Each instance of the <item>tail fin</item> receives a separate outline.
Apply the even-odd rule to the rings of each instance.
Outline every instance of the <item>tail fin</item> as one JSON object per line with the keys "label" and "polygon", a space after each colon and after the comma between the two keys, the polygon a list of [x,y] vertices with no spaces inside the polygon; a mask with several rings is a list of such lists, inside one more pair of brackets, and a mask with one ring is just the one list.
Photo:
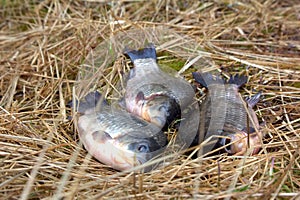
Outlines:
{"label": "tail fin", "polygon": [[233,76],[231,75],[229,80],[227,81],[226,81],[222,78],[218,76],[215,76],[215,78],[212,74],[208,73],[193,72],[192,74],[194,78],[198,83],[207,88],[209,86],[207,85],[216,84],[234,84],[240,87],[247,83],[248,77],[246,76],[236,74],[235,76]]}
{"label": "tail fin", "polygon": [[246,100],[248,104],[250,107],[254,107],[259,101],[262,95],[262,91],[260,91],[251,97],[247,97]]}
{"label": "tail fin", "polygon": [[231,75],[229,80],[226,82],[229,84],[234,84],[238,86],[239,87],[241,87],[247,83],[248,77],[243,75],[241,75],[235,74],[237,75],[232,76],[234,75]]}
{"label": "tail fin", "polygon": [[142,59],[151,58],[155,60],[155,61],[157,60],[156,51],[154,46],[155,45],[151,43],[146,47],[144,49],[136,50],[131,50],[125,49],[125,50],[124,54],[128,55],[131,61],[133,62],[138,59]]}
{"label": "tail fin", "polygon": [[[101,100],[101,96],[103,96],[97,91],[93,92],[91,92],[86,95],[83,100],[78,101],[77,99],[75,105],[73,101],[70,101],[67,105],[73,108],[76,104],[76,111],[80,113],[84,113],[89,109],[95,108],[100,105],[99,104]],[[106,100],[104,99],[101,103],[101,104],[106,105],[108,104]]]}
{"label": "tail fin", "polygon": [[194,79],[195,79],[195,81],[202,85],[202,86],[207,88],[209,85],[214,84],[224,84],[224,79],[223,79],[220,77],[219,76],[213,77],[212,74],[208,73],[193,72],[192,74]]}

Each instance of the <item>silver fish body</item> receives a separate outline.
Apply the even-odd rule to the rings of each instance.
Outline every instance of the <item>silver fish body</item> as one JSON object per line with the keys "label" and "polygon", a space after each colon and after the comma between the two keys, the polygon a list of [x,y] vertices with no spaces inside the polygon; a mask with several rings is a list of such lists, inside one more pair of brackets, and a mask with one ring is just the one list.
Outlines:
{"label": "silver fish body", "polygon": [[[115,169],[123,171],[144,163],[161,153],[167,143],[167,139],[165,135],[158,127],[123,110],[111,107],[106,103],[100,101],[101,96],[98,92],[88,94],[85,99],[79,102],[76,110],[81,114],[78,118],[77,125],[80,139],[89,153],[101,162],[111,166]],[[153,165],[144,169],[144,171],[148,171],[152,169]]]}
{"label": "silver fish body", "polygon": [[128,111],[137,115],[150,122],[155,124],[160,127],[167,125],[182,112],[180,111],[190,105],[194,96],[194,90],[188,82],[181,78],[172,76],[162,71],[157,64],[156,51],[154,46],[150,44],[150,46],[140,50],[133,50],[125,52],[130,58],[134,65],[134,67],[130,72],[129,76],[126,83],[125,104]]}
{"label": "silver fish body", "polygon": [[[208,89],[207,97],[201,105],[201,119],[205,119],[200,122],[200,130],[204,131],[205,134],[226,136],[220,140],[220,145],[228,145],[225,149],[228,153],[235,154],[241,154],[246,151],[248,144],[248,132],[249,134],[249,145],[256,146],[252,152],[254,154],[258,152],[260,143],[259,137],[260,133],[255,133],[255,129],[259,130],[259,123],[253,107],[260,99],[261,93],[258,93],[245,102],[241,97],[238,91],[240,87],[247,82],[247,76],[232,76],[228,81],[224,81],[221,77],[214,77],[208,73],[204,73],[194,72],[193,75],[196,81]],[[231,146],[227,144],[232,143]]]}

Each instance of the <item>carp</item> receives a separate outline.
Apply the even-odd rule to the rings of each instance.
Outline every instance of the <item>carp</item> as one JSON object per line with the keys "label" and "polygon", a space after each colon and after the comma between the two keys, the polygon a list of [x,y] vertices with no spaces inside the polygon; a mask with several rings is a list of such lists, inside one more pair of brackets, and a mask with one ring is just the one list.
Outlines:
{"label": "carp", "polygon": [[[104,100],[99,92],[92,92],[85,96],[85,98],[79,101],[70,103],[71,106],[80,114],[77,120],[77,125],[79,137],[87,151],[99,161],[110,166],[115,169],[123,171],[124,170],[128,170],[138,165],[142,165],[160,153],[167,144],[167,138],[160,128],[124,110],[110,106],[105,99]],[[149,171],[153,168],[151,166],[143,170],[145,171]]]}
{"label": "carp", "polygon": [[[253,108],[258,102],[261,96],[261,91],[251,97],[247,98],[246,101],[241,98],[238,89],[247,82],[248,76],[238,76],[240,75],[231,76],[229,80],[227,81],[220,77],[216,76],[216,77],[209,73],[194,72],[193,76],[196,82],[208,89],[207,97],[201,105],[200,111],[202,120],[199,127],[200,131],[204,131],[206,135],[215,135],[224,136],[218,142],[220,146],[225,146],[225,151],[231,154],[241,155],[246,152],[248,146],[254,147],[252,154],[258,153],[261,143],[260,137],[262,136],[258,119]],[[260,132],[256,132],[257,129]]]}

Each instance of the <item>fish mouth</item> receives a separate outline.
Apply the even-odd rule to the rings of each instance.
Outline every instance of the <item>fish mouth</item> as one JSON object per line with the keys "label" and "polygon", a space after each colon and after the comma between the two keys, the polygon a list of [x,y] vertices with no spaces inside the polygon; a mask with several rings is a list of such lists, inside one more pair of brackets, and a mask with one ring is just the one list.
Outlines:
{"label": "fish mouth", "polygon": [[181,112],[179,104],[173,99],[163,99],[163,101],[160,99],[155,99],[153,100],[146,103],[148,104],[143,105],[142,112],[142,118],[156,125],[161,128],[165,128],[165,126],[169,126],[175,119],[180,117]]}
{"label": "fish mouth", "polygon": [[149,106],[143,106],[141,114],[142,118],[149,122],[150,122],[161,128],[164,127],[164,126],[166,122],[166,112],[165,110],[159,111],[161,110],[156,110],[152,108]]}
{"label": "fish mouth", "polygon": [[228,153],[230,154],[234,154],[238,153],[243,152],[243,147],[244,149],[246,139],[246,135],[241,133],[236,133],[238,134],[233,134],[229,135],[224,138],[221,139],[221,145],[224,146],[224,150]]}
{"label": "fish mouth", "polygon": [[145,158],[138,156],[137,155],[136,162],[137,165],[142,165],[147,162],[146,158]]}
{"label": "fish mouth", "polygon": [[232,154],[231,145],[233,144],[229,144],[233,141],[232,140],[231,138],[222,138],[221,141],[221,145],[225,147],[224,148],[226,152]]}
{"label": "fish mouth", "polygon": [[[114,167],[113,168],[123,171],[124,170],[129,170],[135,167],[145,164],[149,159],[148,159],[143,155],[142,154],[144,153],[135,153],[131,151],[125,150],[120,150],[119,148],[119,155],[112,156],[113,158],[110,164]],[[147,167],[144,168],[146,169]],[[147,170],[143,170],[145,171]]]}
{"label": "fish mouth", "polygon": [[[153,164],[151,164],[147,163],[147,162],[151,160],[155,157],[159,155],[165,148],[161,146],[160,141],[155,137],[149,137],[148,139],[144,140],[143,140],[139,138],[131,138],[131,142],[124,144],[126,143],[119,144],[118,147],[120,154],[118,159],[128,166],[128,168],[132,168],[135,167],[140,166],[142,167],[141,168],[144,172],[149,171],[155,167]],[[140,165],[144,165],[146,162],[147,164],[144,167]]]}
{"label": "fish mouth", "polygon": [[222,138],[220,142],[223,147],[224,145],[224,150],[228,153],[237,155],[241,155],[245,153],[247,151],[247,147],[250,146],[250,148],[253,148],[251,154],[257,154],[259,151],[261,146],[259,138],[257,133],[252,133],[249,135],[249,142],[248,140],[248,134],[244,132],[237,132],[239,133],[231,134],[224,138]]}
{"label": "fish mouth", "polygon": [[164,126],[166,122],[166,117],[164,117],[156,116],[152,118],[151,121],[153,123],[159,127],[161,128],[164,127]]}
{"label": "fish mouth", "polygon": [[160,162],[155,162],[154,159],[157,158],[158,153],[152,152],[148,153],[140,153],[137,155],[136,156],[136,161],[134,166],[141,166],[141,170],[144,172],[148,172],[154,169],[162,163]]}
{"label": "fish mouth", "polygon": [[[128,156],[130,155],[126,155],[125,157],[122,157],[122,161],[119,160],[119,163],[117,164],[119,167],[122,166],[119,170],[123,171],[124,170],[130,170],[133,168],[138,167],[139,169],[140,170],[144,172],[148,172],[155,168],[155,164],[148,164],[148,162],[154,156],[150,155],[148,159],[148,154],[151,154],[149,153],[138,153],[126,152],[132,155]],[[118,162],[113,162],[116,163]],[[115,167],[117,168],[116,165]],[[145,154],[147,155],[144,155]]]}

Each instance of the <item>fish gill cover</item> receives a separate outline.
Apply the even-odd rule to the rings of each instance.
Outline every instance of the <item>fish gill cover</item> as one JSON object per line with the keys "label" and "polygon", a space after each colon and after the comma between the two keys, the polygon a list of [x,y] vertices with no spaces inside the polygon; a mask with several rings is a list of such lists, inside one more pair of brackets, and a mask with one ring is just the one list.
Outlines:
{"label": "fish gill cover", "polygon": [[[123,109],[120,105],[120,100],[124,95],[126,86],[126,79],[129,69],[123,55],[124,51],[133,50],[137,51],[150,45],[155,46],[157,53],[165,52],[186,61],[185,65],[178,71],[173,72],[171,76],[175,76],[178,80],[183,79],[182,74],[192,66],[196,70],[200,70],[203,68],[211,65],[210,56],[207,52],[203,51],[202,47],[192,38],[172,32],[163,27],[157,27],[153,28],[135,28],[125,31],[123,30],[106,39],[95,48],[91,50],[83,64],[80,67],[75,88],[75,99],[81,99],[91,91],[100,90],[111,103],[111,107]],[[153,158],[158,155],[167,157],[162,161],[167,162],[167,158],[171,153],[178,153],[183,151],[198,139],[201,144],[199,154],[204,155],[213,149],[218,139],[215,134],[217,131],[222,129],[225,121],[225,115],[219,115],[226,112],[226,105],[217,109],[212,106],[211,122],[206,135],[203,131],[198,130],[199,126],[200,114],[198,102],[195,97],[194,91],[190,96],[191,101],[188,106],[181,107],[181,116],[177,128],[177,135],[172,135],[168,147],[146,154],[154,154],[149,156]],[[143,80],[135,84],[136,88],[141,87],[145,84],[154,84],[160,81],[166,87],[174,90],[176,84],[162,79],[151,82],[151,77],[140,79]],[[141,139],[148,136],[140,134]],[[214,99],[212,99],[212,105],[214,105]],[[171,159],[177,158],[173,155]]]}

